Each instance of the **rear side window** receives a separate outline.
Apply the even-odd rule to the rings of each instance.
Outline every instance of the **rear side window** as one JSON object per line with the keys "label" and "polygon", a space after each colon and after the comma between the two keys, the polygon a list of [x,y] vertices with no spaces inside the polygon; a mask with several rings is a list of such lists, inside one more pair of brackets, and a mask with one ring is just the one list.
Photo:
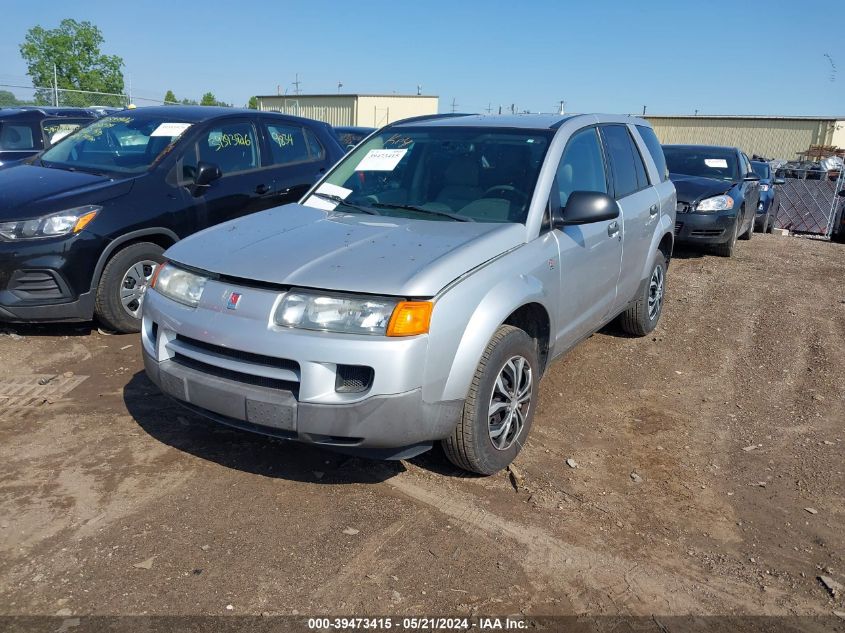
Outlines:
{"label": "rear side window", "polygon": [[323,158],[325,151],[312,131],[299,126],[271,123],[264,123],[270,145],[272,161],[274,165],[287,165],[315,161]]}
{"label": "rear side window", "polygon": [[652,128],[645,126],[636,126],[638,131],[646,146],[656,166],[662,183],[669,179],[669,173],[662,147],[657,137]]}
{"label": "rear side window", "polygon": [[601,128],[607,152],[612,166],[615,194],[617,200],[648,186],[644,165],[637,149],[625,125],[608,125]]}
{"label": "rear side window", "polygon": [[36,149],[35,142],[35,137],[31,126],[23,124],[0,123],[0,149],[5,150],[27,150]]}
{"label": "rear side window", "polygon": [[603,161],[601,148],[595,127],[579,131],[573,135],[565,149],[557,173],[557,178],[561,207],[565,206],[571,193],[575,191],[587,191],[607,193],[606,174]]}

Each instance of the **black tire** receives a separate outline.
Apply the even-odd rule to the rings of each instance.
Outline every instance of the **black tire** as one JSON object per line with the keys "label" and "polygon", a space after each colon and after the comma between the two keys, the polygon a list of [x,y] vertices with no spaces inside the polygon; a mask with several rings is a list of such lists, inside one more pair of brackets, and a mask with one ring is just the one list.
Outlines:
{"label": "black tire", "polygon": [[[665,256],[659,250],[655,256],[648,280],[636,301],[629,306],[619,317],[619,324],[626,333],[636,336],[644,336],[654,330],[660,318],[664,298],[667,268]],[[655,310],[652,310],[652,299],[656,300]],[[654,278],[659,275],[659,280]]]}
{"label": "black tire", "polygon": [[[123,304],[121,294],[125,281],[132,281],[127,278],[128,271],[143,262],[154,262],[160,264],[163,260],[163,248],[155,243],[145,242],[137,242],[129,245],[117,251],[108,261],[102,273],[96,290],[95,313],[98,320],[110,330],[125,333],[139,332],[141,324],[140,318],[133,316]],[[143,274],[148,279],[147,274],[151,265],[147,264],[143,268]],[[144,297],[141,295],[137,303]]]}
{"label": "black tire", "polygon": [[771,232],[769,231],[770,217],[768,212],[764,218],[762,226],[760,232],[765,234]]}
{"label": "black tire", "polygon": [[774,218],[770,216],[767,221],[766,229],[765,232],[769,234],[773,233],[774,226],[775,222],[775,218]]}
{"label": "black tire", "polygon": [[[746,240],[751,240],[754,232],[754,218],[750,221],[748,229],[739,237],[739,239]],[[742,211],[744,214],[744,209]]]}
{"label": "black tire", "polygon": [[[452,434],[441,442],[445,454],[452,463],[465,470],[485,475],[491,475],[507,467],[515,458],[521,449],[530,431],[538,396],[538,386],[540,371],[536,342],[524,330],[508,325],[502,325],[497,330],[486,347],[473,378],[460,420]],[[499,376],[514,357],[523,357],[530,369],[531,384],[526,393],[529,393],[527,414],[522,415],[522,425],[514,434],[506,447],[500,448],[494,446],[490,431],[489,411],[494,397],[494,388]],[[504,415],[518,419],[516,411],[511,412],[506,408]]]}
{"label": "black tire", "polygon": [[732,237],[726,242],[713,245],[712,250],[716,255],[724,257],[732,257],[734,252],[737,239],[737,235],[739,228],[739,219],[738,217],[733,229]]}

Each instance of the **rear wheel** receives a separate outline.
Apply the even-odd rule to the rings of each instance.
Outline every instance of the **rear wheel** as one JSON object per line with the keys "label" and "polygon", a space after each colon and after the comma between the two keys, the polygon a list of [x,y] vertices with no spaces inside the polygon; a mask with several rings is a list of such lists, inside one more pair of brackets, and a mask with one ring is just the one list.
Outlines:
{"label": "rear wheel", "polygon": [[453,464],[468,471],[490,475],[508,466],[515,458],[523,446],[531,427],[540,375],[536,342],[524,331],[508,324],[498,328],[484,352],[475,373],[463,410],[461,418],[451,436],[442,441],[444,452]]}
{"label": "rear wheel", "polygon": [[626,333],[636,336],[644,336],[653,330],[656,326],[660,317],[665,294],[666,266],[666,259],[662,252],[657,251],[648,282],[639,298],[620,315],[619,322],[622,328]]}
{"label": "rear wheel", "polygon": [[157,244],[146,242],[132,244],[120,250],[111,257],[104,269],[97,288],[95,310],[96,317],[109,329],[122,333],[139,332],[141,323],[141,308],[146,291],[157,266],[163,261],[163,249]]}

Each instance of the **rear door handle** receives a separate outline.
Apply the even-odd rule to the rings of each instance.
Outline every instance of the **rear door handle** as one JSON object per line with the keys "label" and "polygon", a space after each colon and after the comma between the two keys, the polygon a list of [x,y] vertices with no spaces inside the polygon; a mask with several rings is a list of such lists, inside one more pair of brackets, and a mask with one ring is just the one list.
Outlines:
{"label": "rear door handle", "polygon": [[650,206],[649,211],[650,215],[656,215],[658,212],[659,208],[657,204]]}
{"label": "rear door handle", "polygon": [[270,192],[270,188],[268,185],[264,184],[260,184],[256,187],[255,192],[260,195],[264,195]]}
{"label": "rear door handle", "polygon": [[607,230],[609,237],[616,237],[619,233],[619,226],[617,221],[613,221],[608,225]]}

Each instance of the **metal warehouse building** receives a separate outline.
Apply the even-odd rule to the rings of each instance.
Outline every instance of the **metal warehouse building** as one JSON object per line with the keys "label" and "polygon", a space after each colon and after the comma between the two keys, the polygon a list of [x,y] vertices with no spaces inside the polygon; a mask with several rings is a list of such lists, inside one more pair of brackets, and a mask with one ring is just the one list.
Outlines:
{"label": "metal warehouse building", "polygon": [[646,115],[661,142],[667,144],[705,144],[737,146],[750,156],[756,154],[774,159],[795,160],[812,145],[845,147],[845,117],[713,116],[680,116]]}
{"label": "metal warehouse building", "polygon": [[438,112],[439,98],[435,96],[413,95],[341,94],[303,95],[274,95],[257,97],[259,110],[272,111],[315,119],[337,126],[352,126],[379,127],[395,121],[415,116],[434,114]]}

